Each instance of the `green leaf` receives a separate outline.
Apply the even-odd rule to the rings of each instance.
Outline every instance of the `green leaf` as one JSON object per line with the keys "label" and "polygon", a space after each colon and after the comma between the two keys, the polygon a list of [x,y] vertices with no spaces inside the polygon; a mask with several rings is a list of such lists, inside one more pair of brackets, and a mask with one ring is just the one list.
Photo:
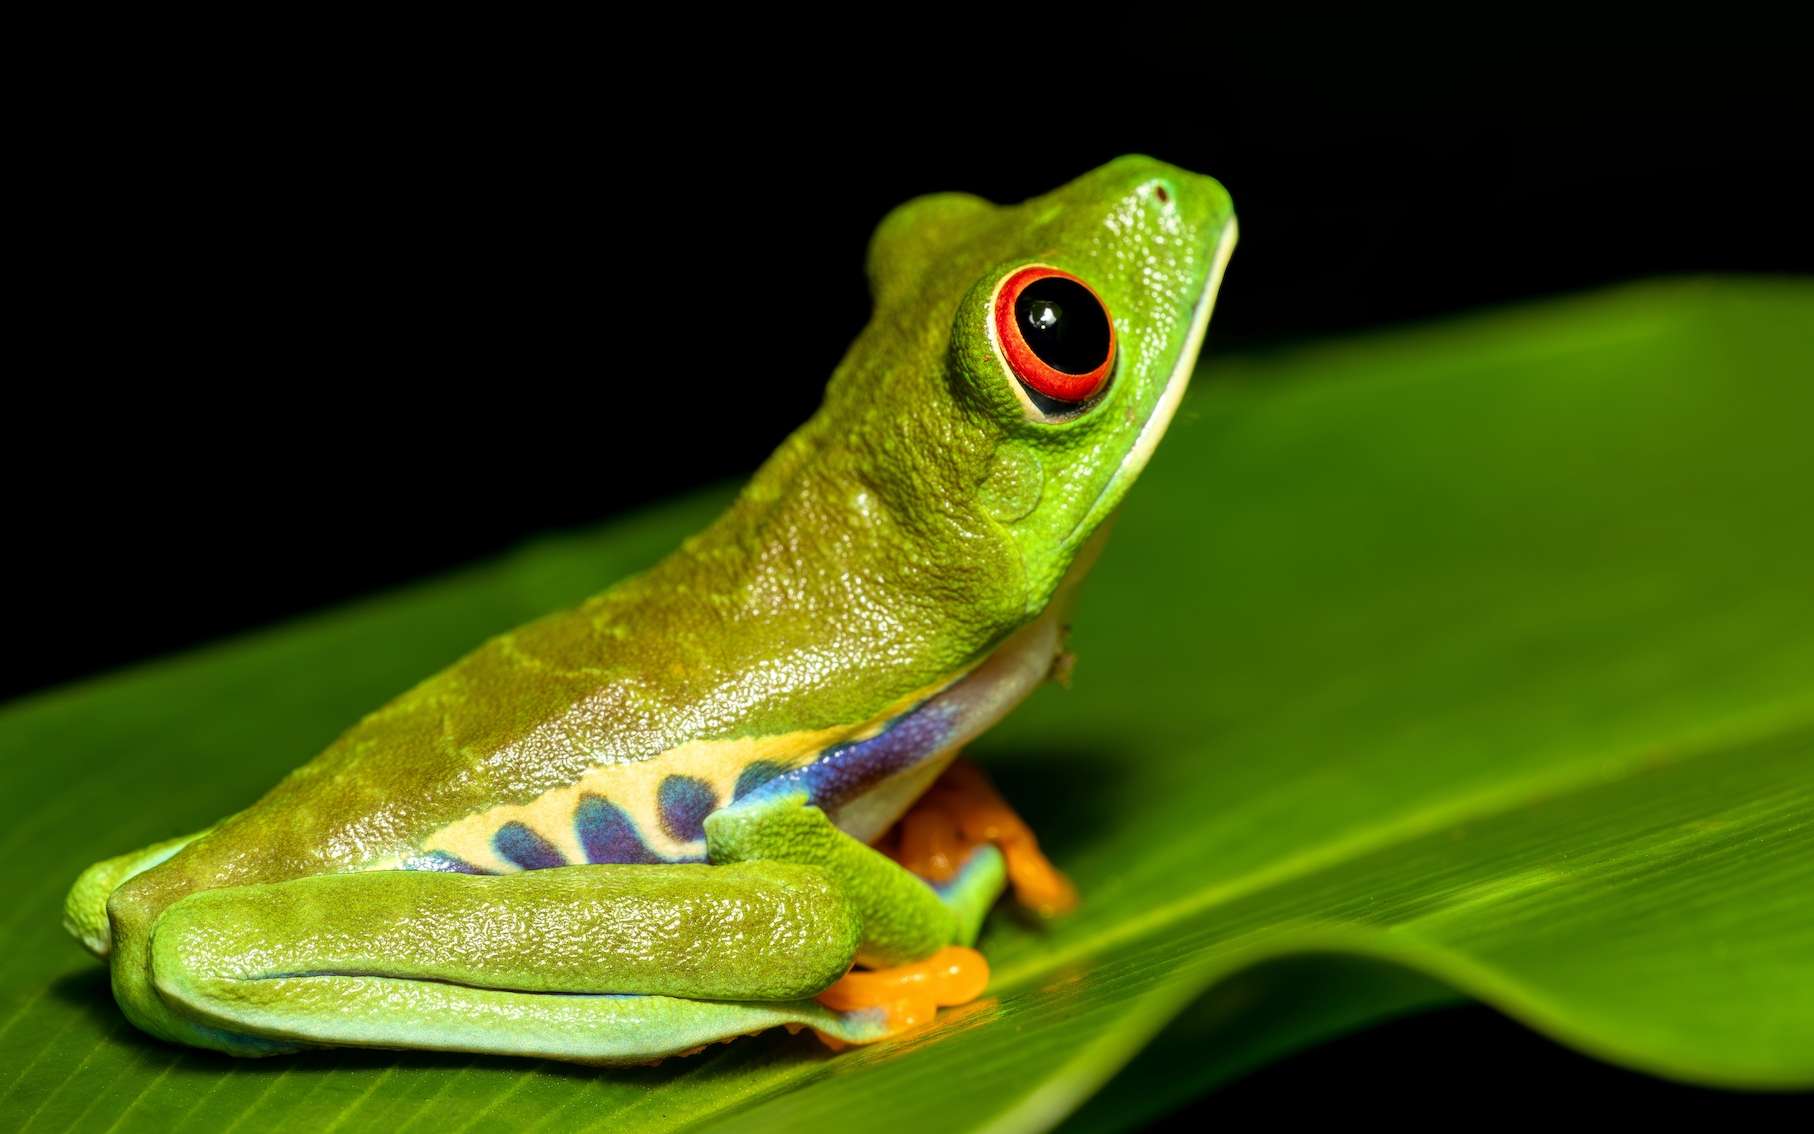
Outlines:
{"label": "green leaf", "polygon": [[[1159,1041],[1078,1125],[1118,1129],[1279,1054],[1382,1017],[1468,995],[1590,1053],[1664,1075],[1728,1086],[1814,1087],[1814,288],[1803,280],[1657,284],[1332,345],[1212,359],[1129,506],[1079,612],[1075,690],[1044,690],[976,749],[1084,892],[1079,914],[1045,929],[998,910],[983,943],[996,969],[989,997],[904,1040],[830,1057],[808,1037],[762,1036],[648,1070],[608,1071],[512,1061],[350,1051],[242,1062],[152,1043],[119,1019],[104,976],[58,928],[62,889],[89,860],[196,827],[247,802],[359,714],[494,631],[570,601],[658,556],[722,504],[722,492],[539,544],[491,565],[307,621],[12,706],[0,716],[0,866],[9,900],[0,910],[0,1122],[12,1129],[576,1129],[795,1129],[860,1115],[864,1130],[1039,1129],[1067,1116],[1158,1035]],[[123,574],[120,593],[95,596],[93,633],[104,633],[107,603],[149,601]]]}

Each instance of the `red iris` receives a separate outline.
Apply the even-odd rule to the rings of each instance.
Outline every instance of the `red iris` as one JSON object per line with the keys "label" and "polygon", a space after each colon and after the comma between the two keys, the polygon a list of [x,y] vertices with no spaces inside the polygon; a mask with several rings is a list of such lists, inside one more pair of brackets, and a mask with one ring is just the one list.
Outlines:
{"label": "red iris", "polygon": [[996,337],[1004,356],[1017,378],[1030,390],[1046,398],[1069,403],[1084,402],[1103,388],[1113,366],[1116,346],[1113,324],[1100,297],[1078,277],[1055,268],[1036,265],[1014,271],[998,288],[994,306]]}

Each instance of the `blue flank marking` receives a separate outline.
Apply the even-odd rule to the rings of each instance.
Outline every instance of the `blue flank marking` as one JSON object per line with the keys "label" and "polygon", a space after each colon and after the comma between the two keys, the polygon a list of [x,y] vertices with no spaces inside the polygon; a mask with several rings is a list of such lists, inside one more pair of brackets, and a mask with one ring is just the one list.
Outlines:
{"label": "blue flank marking", "polygon": [[513,821],[502,826],[493,836],[493,845],[499,855],[524,870],[543,869],[568,865],[566,859],[552,844],[522,823]]}
{"label": "blue flank marking", "polygon": [[739,799],[786,772],[785,766],[777,762],[766,760],[757,760],[746,766],[739,775],[732,793],[733,801]]}
{"label": "blue flank marking", "polygon": [[961,708],[941,693],[891,720],[877,736],[828,748],[813,763],[768,780],[750,793],[753,799],[764,799],[805,789],[811,804],[832,809],[860,795],[873,785],[941,750],[952,731]]}
{"label": "blue flank marking", "polygon": [[659,821],[665,833],[678,842],[693,842],[704,838],[704,820],[718,805],[715,792],[705,780],[685,775],[670,775],[661,782],[658,789]]}
{"label": "blue flank marking", "polygon": [[445,851],[434,851],[426,854],[413,856],[402,863],[405,870],[413,870],[480,875],[492,875],[492,871],[481,868]]}
{"label": "blue flank marking", "polygon": [[[668,861],[651,850],[641,836],[633,820],[620,808],[603,797],[595,794],[583,795],[575,811],[574,820],[576,831],[589,863],[652,864]],[[682,861],[703,861],[703,856]]]}

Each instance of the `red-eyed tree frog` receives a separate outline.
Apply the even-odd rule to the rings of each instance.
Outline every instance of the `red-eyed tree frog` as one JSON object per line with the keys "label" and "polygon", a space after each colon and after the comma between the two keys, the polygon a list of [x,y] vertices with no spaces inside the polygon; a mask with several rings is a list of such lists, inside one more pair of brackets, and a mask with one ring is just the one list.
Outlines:
{"label": "red-eyed tree frog", "polygon": [[365,718],[254,804],[209,829],[94,864],[66,901],[68,929],[110,967],[116,1001],[134,1025],[165,1039],[249,1057],[333,1045],[456,1050],[604,1063],[647,1062],[778,1025],[813,1029],[834,1045],[873,1042],[983,993],[988,977],[973,940],[1004,889],[1044,914],[1063,910],[1073,895],[1021,823],[958,751],[1061,666],[1071,601],[1116,509],[1164,433],[1190,377],[1236,230],[1230,198],[1218,182],[1147,158],[1127,156],[1018,206],[947,193],[909,201],[882,220],[867,254],[874,314],[831,378],[821,409],[768,459],[722,516],[648,571],[492,640]]}

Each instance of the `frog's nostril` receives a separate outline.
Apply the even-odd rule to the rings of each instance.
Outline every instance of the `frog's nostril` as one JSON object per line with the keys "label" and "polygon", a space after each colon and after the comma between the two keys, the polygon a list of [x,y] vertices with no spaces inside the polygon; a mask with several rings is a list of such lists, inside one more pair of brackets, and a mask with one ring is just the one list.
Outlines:
{"label": "frog's nostril", "polygon": [[1152,185],[1152,192],[1154,197],[1162,204],[1166,204],[1170,202],[1171,198],[1171,194],[1167,185],[1163,182],[1154,182]]}

